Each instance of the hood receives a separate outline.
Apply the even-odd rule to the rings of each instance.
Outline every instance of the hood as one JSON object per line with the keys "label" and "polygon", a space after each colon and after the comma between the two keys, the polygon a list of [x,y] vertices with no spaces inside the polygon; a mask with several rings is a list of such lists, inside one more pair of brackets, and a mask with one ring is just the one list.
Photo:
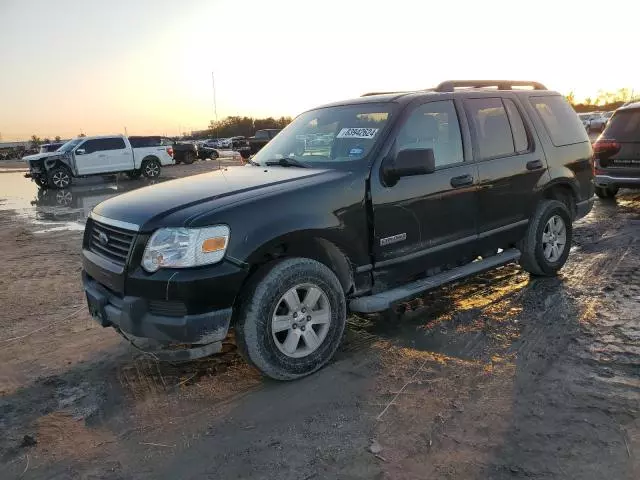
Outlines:
{"label": "hood", "polygon": [[32,155],[30,155],[22,157],[22,160],[27,161],[41,160],[46,158],[55,157],[60,157],[64,155],[64,154],[65,153],[56,151],[54,152],[40,153]]}
{"label": "hood", "polygon": [[94,208],[93,212],[107,218],[138,225],[143,230],[155,228],[161,220],[181,210],[198,211],[197,205],[208,203],[207,210],[211,210],[240,200],[266,193],[270,191],[290,188],[298,181],[328,174],[330,170],[288,167],[258,167],[249,165],[242,167],[232,167],[208,173],[165,182],[135,190],[104,201]]}

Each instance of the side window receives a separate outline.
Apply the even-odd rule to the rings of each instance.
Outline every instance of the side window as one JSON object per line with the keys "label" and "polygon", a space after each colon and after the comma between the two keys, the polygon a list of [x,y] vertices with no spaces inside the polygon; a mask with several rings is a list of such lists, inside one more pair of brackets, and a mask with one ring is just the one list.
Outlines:
{"label": "side window", "polygon": [[402,127],[397,138],[397,145],[398,151],[409,149],[433,149],[437,167],[452,164],[464,162],[461,134],[457,114],[453,102],[448,100],[446,101],[437,101],[424,104],[416,108],[411,114]]}
{"label": "side window", "polygon": [[100,150],[119,150],[125,148],[125,144],[123,139],[118,137],[119,138],[109,138],[101,139],[101,146]]}
{"label": "side window", "polygon": [[514,155],[515,151],[513,139],[510,125],[506,110],[500,98],[485,98],[481,99],[470,99],[466,101],[467,108],[475,128],[479,151],[479,158],[484,159]]}
{"label": "side window", "polygon": [[513,100],[509,99],[502,99],[507,110],[512,132],[515,149],[516,153],[522,153],[529,150],[529,141],[522,117]]}
{"label": "side window", "polygon": [[95,151],[99,150],[98,145],[99,140],[88,140],[78,146],[78,149],[84,149],[86,154],[94,153]]}
{"label": "side window", "polygon": [[558,95],[552,96],[535,96],[530,97],[530,101],[544,125],[552,141],[555,146],[561,146],[590,141],[582,123],[576,113],[564,98]]}
{"label": "side window", "polygon": [[268,132],[261,130],[256,132],[255,137],[257,139],[268,139],[269,137],[269,136]]}

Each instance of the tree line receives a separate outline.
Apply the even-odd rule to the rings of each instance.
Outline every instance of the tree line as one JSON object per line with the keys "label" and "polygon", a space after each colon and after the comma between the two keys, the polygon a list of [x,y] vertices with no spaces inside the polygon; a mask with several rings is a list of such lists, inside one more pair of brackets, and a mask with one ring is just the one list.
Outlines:
{"label": "tree line", "polygon": [[596,97],[588,97],[582,102],[577,102],[573,90],[565,97],[573,107],[575,111],[579,113],[590,112],[595,110],[606,111],[610,111],[615,110],[628,102],[635,101],[640,101],[640,97],[636,95],[633,89],[625,88],[621,88],[613,92],[602,90],[598,90]]}
{"label": "tree line", "polygon": [[207,130],[190,135],[184,135],[196,139],[213,137],[222,138],[227,138],[237,136],[249,137],[254,135],[257,130],[268,129],[281,129],[287,126],[293,119],[288,116],[283,116],[277,119],[272,117],[262,118],[256,118],[244,116],[228,116],[218,121],[211,121]]}

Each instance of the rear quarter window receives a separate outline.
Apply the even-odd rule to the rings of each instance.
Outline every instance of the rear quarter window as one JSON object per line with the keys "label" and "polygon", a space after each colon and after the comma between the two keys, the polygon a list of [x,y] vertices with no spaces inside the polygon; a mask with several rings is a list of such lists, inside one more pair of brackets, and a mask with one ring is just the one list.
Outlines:
{"label": "rear quarter window", "polygon": [[621,110],[616,112],[611,119],[603,135],[605,137],[621,142],[640,142],[640,109],[634,109],[632,110]]}
{"label": "rear quarter window", "polygon": [[552,96],[536,96],[529,99],[531,104],[544,125],[553,143],[556,147],[579,143],[588,142],[589,139],[584,127],[577,114],[564,98],[558,95]]}

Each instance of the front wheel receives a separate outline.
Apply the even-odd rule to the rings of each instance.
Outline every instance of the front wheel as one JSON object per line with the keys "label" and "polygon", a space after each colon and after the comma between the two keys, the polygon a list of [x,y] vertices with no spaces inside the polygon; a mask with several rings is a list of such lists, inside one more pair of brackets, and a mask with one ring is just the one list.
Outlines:
{"label": "front wheel", "polygon": [[292,258],[280,261],[259,271],[243,293],[239,308],[235,331],[239,349],[245,358],[265,375],[278,380],[292,380],[311,374],[325,365],[335,353],[343,337],[346,321],[346,301],[340,282],[332,271],[324,265],[314,260],[302,258]]}
{"label": "front wheel", "polygon": [[147,178],[157,178],[160,174],[161,170],[161,166],[159,160],[152,159],[144,162],[142,169],[142,174]]}
{"label": "front wheel", "polygon": [[520,263],[523,268],[531,274],[543,276],[553,276],[564,266],[569,254],[572,238],[572,226],[571,215],[566,205],[558,200],[545,200],[540,203],[530,223],[525,237],[519,245],[521,253]]}
{"label": "front wheel", "polygon": [[600,186],[596,186],[595,189],[595,194],[600,198],[605,199],[609,199],[613,198],[617,195],[619,188],[614,186],[615,187],[609,186],[602,187]]}
{"label": "front wheel", "polygon": [[68,187],[71,183],[71,175],[67,169],[63,167],[57,167],[50,171],[48,177],[47,184],[52,186],[57,189],[64,189]]}

